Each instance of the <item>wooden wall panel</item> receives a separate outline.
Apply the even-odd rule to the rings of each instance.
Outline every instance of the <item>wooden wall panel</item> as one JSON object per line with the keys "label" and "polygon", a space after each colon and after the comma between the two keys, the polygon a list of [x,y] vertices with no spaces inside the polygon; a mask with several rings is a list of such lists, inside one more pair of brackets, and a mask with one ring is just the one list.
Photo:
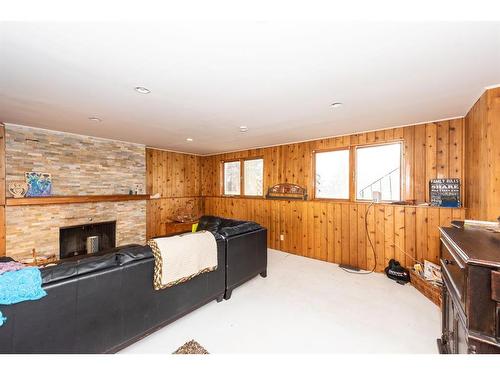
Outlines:
{"label": "wooden wall panel", "polygon": [[[366,235],[365,222],[364,218],[369,204],[357,203],[324,201],[280,201],[250,198],[204,197],[204,210],[206,214],[256,221],[268,228],[268,247],[303,256],[335,263],[344,263],[366,269],[371,269],[374,263],[373,252]],[[378,204],[371,207],[368,213],[368,232],[376,250],[377,264],[376,271],[382,272],[390,258],[395,258],[406,266],[412,266],[417,258],[420,262],[425,259],[436,262],[439,256],[439,225],[448,225],[452,219],[464,219],[466,209],[457,209],[407,206],[398,206],[387,204]]]}
{"label": "wooden wall panel", "polygon": [[[463,154],[464,144],[464,119],[450,120],[306,142],[203,157],[201,161],[202,192],[205,214],[210,214],[257,221],[268,228],[268,239],[269,247],[299,255],[336,263],[345,263],[365,269],[371,269],[375,261],[365,225],[365,215],[371,240],[376,250],[376,271],[382,271],[389,259],[394,258],[406,266],[414,265],[415,259],[436,261],[439,254],[438,225],[448,225],[451,218],[464,218],[465,209],[444,209],[421,206],[399,206],[380,204],[374,206],[366,213],[367,204],[352,200],[348,202],[312,200],[313,180],[313,151],[403,140],[403,172],[402,176],[403,198],[407,200],[428,201],[428,180],[437,177],[453,177],[464,178]],[[290,182],[306,187],[310,197],[308,201],[271,201],[257,198],[223,197],[221,193],[221,169],[223,160],[260,156],[264,159],[264,190],[277,183]]]}
{"label": "wooden wall panel", "polygon": [[201,164],[201,157],[196,155],[184,154],[154,149],[146,148],[147,179],[146,188],[148,194],[153,194],[160,193],[162,198],[181,197],[196,197],[200,196]]}
{"label": "wooden wall panel", "polygon": [[226,160],[258,156],[264,158],[264,189],[278,183],[293,183],[307,188],[310,198],[313,194],[313,151],[402,140],[403,145],[402,198],[406,200],[415,200],[419,202],[427,202],[429,195],[428,179],[440,177],[457,177],[463,180],[464,118],[364,133],[280,146],[256,149],[203,157],[201,163],[201,175],[204,182],[201,188],[202,196],[215,197],[222,195],[221,182],[222,162]]}
{"label": "wooden wall panel", "polygon": [[170,222],[172,217],[179,208],[185,207],[188,201],[194,203],[196,213],[200,216],[203,214],[203,201],[201,197],[185,197],[181,198],[167,198],[155,199],[147,201],[146,211],[147,213],[146,236],[148,239],[152,237],[165,235],[165,223]]}
{"label": "wooden wall panel", "polygon": [[165,223],[171,221],[172,217],[179,208],[185,207],[188,201],[194,203],[196,212],[201,215],[203,211],[203,201],[201,198],[201,175],[202,157],[148,148],[146,150],[146,160],[147,176],[146,187],[147,193],[152,195],[158,193],[160,194],[161,198],[147,201],[147,239],[156,236],[160,236],[165,234]]}
{"label": "wooden wall panel", "polygon": [[486,220],[496,220],[500,215],[500,88],[495,88],[486,91],[474,105],[465,118],[465,146],[466,204],[468,208],[467,217],[471,219]]}

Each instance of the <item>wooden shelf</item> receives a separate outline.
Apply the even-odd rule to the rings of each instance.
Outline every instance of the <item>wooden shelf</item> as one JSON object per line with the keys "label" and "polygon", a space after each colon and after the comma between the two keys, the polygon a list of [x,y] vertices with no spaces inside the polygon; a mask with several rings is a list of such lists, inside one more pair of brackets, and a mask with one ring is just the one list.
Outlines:
{"label": "wooden shelf", "polygon": [[101,202],[135,201],[140,200],[148,200],[150,195],[142,194],[140,195],[93,195],[71,196],[60,196],[40,197],[18,198],[6,198],[6,206],[20,206],[41,205],[64,204],[92,203]]}

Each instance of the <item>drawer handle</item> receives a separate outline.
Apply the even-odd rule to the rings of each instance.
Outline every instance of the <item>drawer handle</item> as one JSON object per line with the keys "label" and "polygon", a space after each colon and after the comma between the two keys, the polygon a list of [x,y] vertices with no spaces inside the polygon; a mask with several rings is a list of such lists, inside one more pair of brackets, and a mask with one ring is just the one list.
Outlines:
{"label": "drawer handle", "polygon": [[454,263],[453,261],[448,259],[444,259],[444,263],[447,265],[453,265]]}

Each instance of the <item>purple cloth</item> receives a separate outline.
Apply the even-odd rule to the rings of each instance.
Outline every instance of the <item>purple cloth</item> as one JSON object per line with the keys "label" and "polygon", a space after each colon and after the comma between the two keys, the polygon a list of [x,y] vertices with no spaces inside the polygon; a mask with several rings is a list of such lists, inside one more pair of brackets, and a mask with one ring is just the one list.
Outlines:
{"label": "purple cloth", "polygon": [[0,275],[6,272],[12,271],[16,271],[26,267],[27,266],[23,264],[18,262],[12,261],[8,261],[10,262],[4,262],[0,263]]}

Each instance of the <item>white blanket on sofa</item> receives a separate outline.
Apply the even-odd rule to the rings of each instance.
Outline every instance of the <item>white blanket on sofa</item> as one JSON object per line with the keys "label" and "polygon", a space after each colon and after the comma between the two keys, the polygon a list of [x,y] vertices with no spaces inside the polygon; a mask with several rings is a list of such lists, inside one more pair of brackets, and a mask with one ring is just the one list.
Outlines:
{"label": "white blanket on sofa", "polygon": [[163,289],[187,281],[200,274],[217,269],[217,246],[216,241],[212,233],[205,231],[199,231],[201,232],[187,233],[175,236],[153,239],[148,241],[148,245],[151,247],[155,259],[154,276],[153,285],[155,290]]}

